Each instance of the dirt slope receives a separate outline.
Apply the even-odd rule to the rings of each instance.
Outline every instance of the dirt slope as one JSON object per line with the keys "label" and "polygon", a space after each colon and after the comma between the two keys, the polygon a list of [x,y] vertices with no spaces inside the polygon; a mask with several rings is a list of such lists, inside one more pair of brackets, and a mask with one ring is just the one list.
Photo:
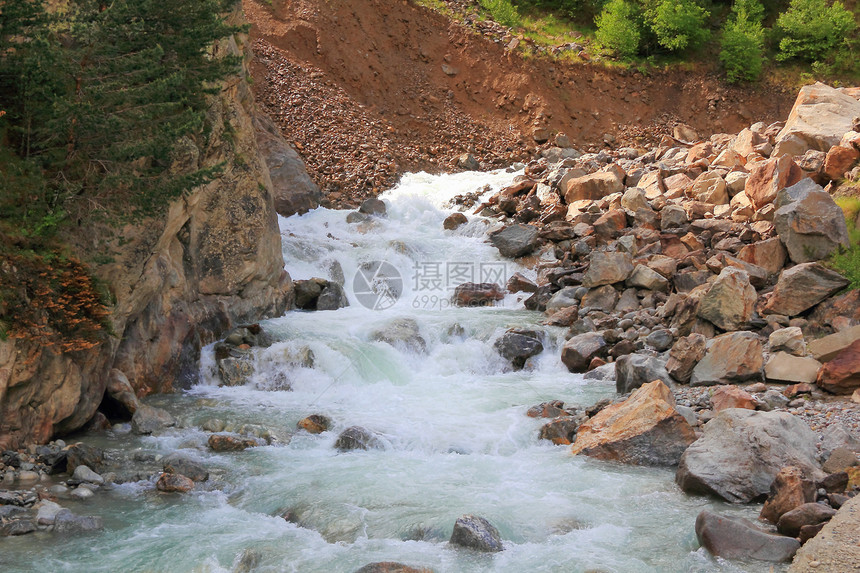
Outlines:
{"label": "dirt slope", "polygon": [[734,132],[755,121],[772,122],[786,117],[796,94],[770,87],[752,89],[727,86],[703,72],[657,72],[646,76],[637,72],[614,71],[590,64],[568,64],[539,59],[525,59],[469,28],[406,0],[273,0],[272,5],[256,0],[243,0],[257,57],[253,67],[256,94],[306,159],[314,177],[335,202],[363,197],[390,185],[402,171],[453,169],[456,156],[471,151],[486,167],[504,165],[534,153],[534,128],[567,134],[576,147],[602,146],[607,133],[613,145],[631,144],[667,133],[678,123],[686,123],[705,136],[715,132]]}

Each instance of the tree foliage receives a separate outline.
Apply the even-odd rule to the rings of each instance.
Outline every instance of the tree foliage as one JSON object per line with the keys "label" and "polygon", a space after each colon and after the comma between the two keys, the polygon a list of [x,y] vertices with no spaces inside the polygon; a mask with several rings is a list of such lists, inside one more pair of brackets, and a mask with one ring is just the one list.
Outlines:
{"label": "tree foliage", "polygon": [[757,80],[761,73],[763,62],[764,32],[761,23],[764,13],[762,5],[756,0],[739,0],[733,5],[732,16],[726,24],[721,41],[720,59],[725,69],[728,80],[732,82]]}
{"label": "tree foliage", "polygon": [[640,37],[640,22],[641,16],[637,6],[626,0],[611,0],[596,19],[596,38],[601,45],[617,53],[623,57],[629,57],[635,55],[639,49]]}
{"label": "tree foliage", "polygon": [[710,36],[706,23],[710,13],[693,0],[661,0],[646,9],[645,14],[648,25],[655,34],[659,45],[670,51],[680,51],[701,46]]}
{"label": "tree foliage", "polygon": [[844,8],[843,4],[837,0],[828,6],[826,0],[792,0],[789,9],[776,20],[775,28],[780,35],[778,60],[799,59],[810,61],[823,60],[852,32],[856,29],[857,25],[853,14]]}

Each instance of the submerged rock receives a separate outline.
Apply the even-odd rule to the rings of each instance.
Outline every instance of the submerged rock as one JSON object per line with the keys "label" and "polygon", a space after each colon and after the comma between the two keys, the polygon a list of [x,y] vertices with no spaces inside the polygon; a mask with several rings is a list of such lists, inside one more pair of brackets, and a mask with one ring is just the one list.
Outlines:
{"label": "submerged rock", "polygon": [[184,493],[190,491],[194,488],[194,481],[188,477],[175,473],[163,473],[158,479],[156,483],[156,487],[159,491],[166,492],[175,492]]}
{"label": "submerged rock", "polygon": [[151,434],[176,425],[176,421],[170,413],[165,410],[144,404],[140,404],[132,419],[131,426],[132,432],[136,434]]}
{"label": "submerged rock", "polygon": [[465,515],[457,519],[450,540],[451,544],[460,546],[484,552],[498,552],[504,549],[498,530],[488,521],[482,517],[471,515]]}
{"label": "submerged rock", "polygon": [[242,438],[237,436],[222,434],[211,434],[208,439],[208,447],[214,451],[218,452],[241,451],[251,447],[256,447],[258,444],[256,440],[248,438]]}
{"label": "submerged rock", "polygon": [[196,482],[200,482],[208,480],[209,476],[208,470],[202,465],[178,453],[167,455],[162,461],[163,472],[182,475],[187,477]]}
{"label": "submerged rock", "polygon": [[384,342],[396,347],[400,346],[412,352],[419,353],[426,351],[426,342],[420,333],[419,325],[415,319],[411,318],[400,318],[392,321],[371,333],[371,338],[374,340]]}
{"label": "submerged rock", "polygon": [[415,568],[396,562],[377,562],[366,565],[355,571],[355,573],[433,573],[431,569],[423,568]]}
{"label": "submerged rock", "polygon": [[381,449],[383,446],[374,433],[360,426],[352,426],[343,431],[338,437],[334,447],[341,451],[358,450]]}
{"label": "submerged rock", "polygon": [[518,370],[524,367],[528,359],[541,353],[544,349],[542,343],[537,338],[514,332],[508,332],[494,342],[494,347],[499,354],[505,359],[510,361],[514,368]]}
{"label": "submerged rock", "polygon": [[319,414],[313,414],[304,418],[297,423],[297,428],[303,429],[312,434],[318,434],[328,430],[331,425],[331,420],[329,417]]}
{"label": "submerged rock", "polygon": [[455,288],[452,298],[452,301],[455,306],[463,307],[492,306],[495,302],[504,299],[504,294],[496,283],[463,283]]}

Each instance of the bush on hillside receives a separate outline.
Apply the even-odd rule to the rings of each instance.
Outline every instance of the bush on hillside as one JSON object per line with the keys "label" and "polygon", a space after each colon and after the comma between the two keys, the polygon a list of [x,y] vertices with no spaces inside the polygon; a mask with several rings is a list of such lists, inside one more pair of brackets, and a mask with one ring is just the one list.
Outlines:
{"label": "bush on hillside", "polygon": [[699,47],[707,40],[710,34],[705,22],[710,14],[693,0],[661,0],[646,10],[646,20],[649,26],[656,36],[658,44],[665,49],[675,52]]}
{"label": "bush on hillside", "polygon": [[640,26],[639,22],[640,16],[637,6],[625,0],[611,0],[596,19],[596,39],[602,46],[615,52],[623,57],[630,57],[637,53],[640,41]]}
{"label": "bush on hillside", "polygon": [[761,22],[764,12],[761,4],[754,0],[741,0],[733,5],[733,16],[726,24],[721,41],[720,59],[726,71],[728,81],[732,82],[757,80],[762,70],[763,58],[764,33]]}
{"label": "bush on hillside", "polygon": [[778,60],[800,59],[810,61],[823,60],[857,27],[853,14],[844,8],[843,3],[836,1],[828,7],[826,0],[792,0],[789,9],[776,20],[775,28],[780,35]]}

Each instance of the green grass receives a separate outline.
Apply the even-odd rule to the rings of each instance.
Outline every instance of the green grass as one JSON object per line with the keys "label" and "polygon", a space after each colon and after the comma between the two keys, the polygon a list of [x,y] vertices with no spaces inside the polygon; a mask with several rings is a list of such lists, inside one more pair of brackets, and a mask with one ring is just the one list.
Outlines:
{"label": "green grass", "polygon": [[845,216],[850,238],[850,248],[833,254],[830,259],[832,267],[850,280],[849,289],[855,289],[860,288],[860,228],[856,227],[857,216],[860,211],[860,198],[854,197],[840,197],[835,200],[842,209]]}
{"label": "green grass", "polygon": [[521,19],[516,7],[508,0],[479,0],[481,7],[485,10],[494,21],[505,26],[513,28],[519,27],[521,23]]}

